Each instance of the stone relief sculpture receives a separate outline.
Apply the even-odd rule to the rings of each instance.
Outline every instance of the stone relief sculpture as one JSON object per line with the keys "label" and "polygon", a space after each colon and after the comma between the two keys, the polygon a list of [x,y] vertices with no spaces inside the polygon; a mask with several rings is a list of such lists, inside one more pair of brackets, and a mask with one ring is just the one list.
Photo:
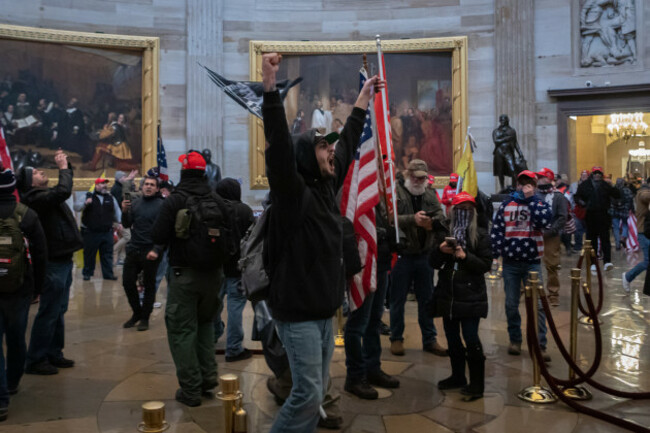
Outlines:
{"label": "stone relief sculpture", "polygon": [[582,67],[596,67],[629,63],[636,63],[637,59],[636,34],[636,7],[635,0],[585,0],[582,4],[580,11],[581,55],[580,63]]}

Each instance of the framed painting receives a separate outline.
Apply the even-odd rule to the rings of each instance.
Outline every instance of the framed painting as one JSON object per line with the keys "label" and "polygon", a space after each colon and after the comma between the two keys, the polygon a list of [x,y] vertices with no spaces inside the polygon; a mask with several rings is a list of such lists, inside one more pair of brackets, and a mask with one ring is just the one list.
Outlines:
{"label": "framed painting", "polygon": [[0,117],[15,168],[28,165],[44,169],[53,183],[58,179],[54,155],[57,149],[64,149],[75,172],[74,190],[87,190],[98,176],[114,177],[117,171],[137,170],[141,174],[156,164],[156,145],[159,114],[158,72],[159,68],[159,38],[75,32],[5,25],[0,25],[0,50],[2,57],[0,64]]}
{"label": "framed painting", "polygon": [[[412,159],[418,158],[427,162],[430,174],[435,175],[436,188],[446,185],[459,160],[467,126],[467,37],[455,37],[397,40],[382,40],[390,106],[391,126],[397,169],[402,171]],[[283,56],[277,80],[302,78],[301,82],[289,91],[285,100],[286,119],[292,133],[315,127],[325,128],[328,132],[341,128],[351,111],[358,94],[358,72],[363,62],[363,53],[367,55],[370,76],[377,73],[377,48],[375,40],[347,42],[316,42],[250,41],[250,75],[252,81],[261,81],[261,58],[263,53],[280,52]],[[251,115],[250,122],[250,163],[251,189],[268,189],[268,182],[265,176],[264,155],[265,144],[262,121]]]}

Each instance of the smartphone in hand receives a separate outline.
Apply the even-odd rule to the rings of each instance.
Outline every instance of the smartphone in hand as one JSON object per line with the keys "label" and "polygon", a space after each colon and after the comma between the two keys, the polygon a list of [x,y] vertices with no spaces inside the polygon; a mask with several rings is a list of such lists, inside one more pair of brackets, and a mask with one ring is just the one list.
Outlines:
{"label": "smartphone in hand", "polygon": [[455,249],[457,245],[457,239],[454,237],[445,237],[445,241],[448,246],[449,246],[453,249]]}

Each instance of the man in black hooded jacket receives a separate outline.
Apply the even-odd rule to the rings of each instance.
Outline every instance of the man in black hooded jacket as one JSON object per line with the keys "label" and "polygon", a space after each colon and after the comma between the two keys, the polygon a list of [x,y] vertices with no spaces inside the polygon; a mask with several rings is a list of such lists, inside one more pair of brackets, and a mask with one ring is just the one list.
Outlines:
{"label": "man in black hooded jacket", "polygon": [[74,366],[74,361],[63,356],[65,330],[64,319],[68,306],[70,288],[72,283],[73,253],[83,247],[83,242],[73,214],[66,202],[72,193],[73,173],[68,163],[66,154],[59,150],[55,155],[55,161],[59,169],[58,184],[49,189],[47,175],[41,170],[25,166],[19,174],[19,181],[23,202],[38,213],[47,239],[48,259],[46,274],[37,314],[33,324],[27,357],[26,372],[30,374],[50,375],[58,373],[58,368],[69,368]]}
{"label": "man in black hooded jacket", "polygon": [[378,82],[378,77],[373,77],[366,81],[339,139],[338,134],[321,135],[318,130],[312,129],[291,138],[282,101],[275,85],[281,57],[278,53],[264,54],[262,67],[264,94],[262,110],[267,147],[265,157],[273,209],[270,215],[267,241],[270,259],[271,284],[268,302],[282,342],[287,352],[293,379],[293,388],[271,428],[271,433],[306,432],[314,431],[319,419],[319,409],[329,374],[329,365],[333,351],[332,317],[342,302],[345,275],[342,254],[342,232],[340,211],[334,193],[341,187],[361,135],[366,112],[373,88]]}

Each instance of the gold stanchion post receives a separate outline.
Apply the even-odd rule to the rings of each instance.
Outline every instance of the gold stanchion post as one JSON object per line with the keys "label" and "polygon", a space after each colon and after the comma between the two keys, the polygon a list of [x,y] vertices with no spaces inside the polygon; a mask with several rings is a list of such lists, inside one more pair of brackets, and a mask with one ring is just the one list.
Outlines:
{"label": "gold stanchion post", "polygon": [[342,306],[337,311],[336,315],[337,323],[337,333],[335,337],[335,347],[344,347],[344,333],[343,328],[344,322]]}
{"label": "gold stanchion post", "polygon": [[[243,395],[239,388],[239,379],[237,375],[233,374],[226,374],[219,377],[220,387],[221,391],[217,392],[217,398],[223,402],[224,414],[224,433],[246,433],[246,413],[242,406]],[[238,424],[237,427],[244,426],[244,430],[235,430],[235,424]]]}
{"label": "gold stanchion post", "polygon": [[[592,287],[591,280],[591,265],[598,259],[595,255],[595,251],[592,246],[591,240],[585,240],[583,245],[583,250],[584,258],[586,265],[586,283],[590,289]],[[591,318],[587,316],[581,316],[578,320],[581,324],[593,326],[593,322]],[[594,261],[591,260],[594,259]]]}
{"label": "gold stanchion post", "polygon": [[[520,399],[531,403],[542,404],[554,403],[558,400],[553,393],[548,389],[541,386],[541,375],[539,365],[536,357],[532,352],[530,353],[533,364],[533,386],[525,388],[517,394]],[[538,297],[537,293],[539,282],[539,276],[537,272],[531,271],[529,274],[529,278],[525,287],[525,294],[528,299],[532,299],[533,313],[533,317],[528,317],[527,320],[532,320],[534,332],[538,331]]]}
{"label": "gold stanchion post", "polygon": [[143,404],[142,407],[142,422],[138,424],[137,429],[139,432],[146,433],[161,433],[168,429],[169,425],[165,420],[165,403],[158,401],[151,401]]}
{"label": "gold stanchion post", "polygon": [[[577,334],[578,316],[578,305],[580,293],[581,270],[577,268],[573,268],[571,271],[571,279],[572,283],[571,288],[571,306],[570,337],[570,351],[571,359],[576,363],[577,353],[577,344],[578,338]],[[576,385],[572,387],[565,387],[561,390],[566,397],[576,400],[588,400],[592,399],[592,394],[584,387]],[[569,365],[569,380],[575,379],[576,373]]]}

